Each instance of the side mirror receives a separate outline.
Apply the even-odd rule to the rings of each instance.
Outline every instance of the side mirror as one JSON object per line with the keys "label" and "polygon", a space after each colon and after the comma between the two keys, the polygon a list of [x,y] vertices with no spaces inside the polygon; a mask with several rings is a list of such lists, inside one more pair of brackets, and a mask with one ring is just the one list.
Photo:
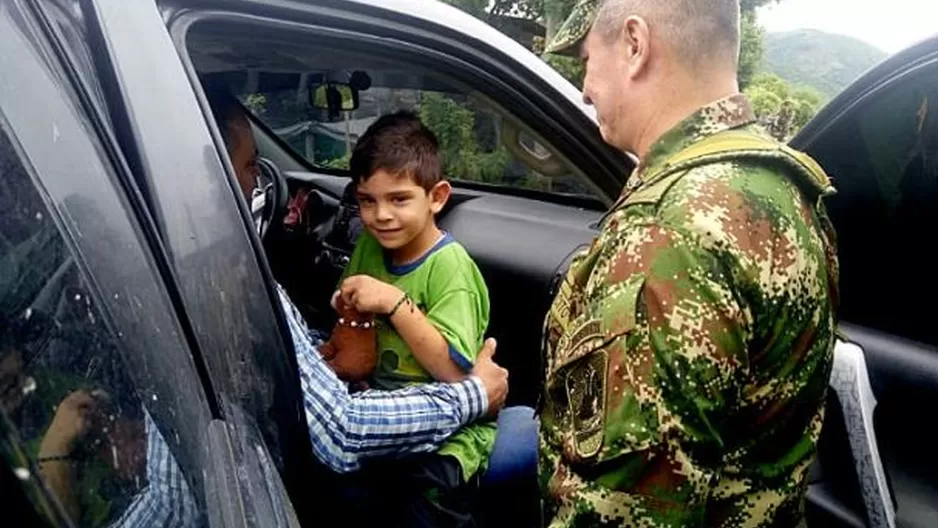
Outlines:
{"label": "side mirror", "polygon": [[311,106],[328,111],[331,117],[337,116],[339,112],[356,110],[359,106],[359,91],[350,84],[334,82],[315,85],[310,88],[310,101]]}

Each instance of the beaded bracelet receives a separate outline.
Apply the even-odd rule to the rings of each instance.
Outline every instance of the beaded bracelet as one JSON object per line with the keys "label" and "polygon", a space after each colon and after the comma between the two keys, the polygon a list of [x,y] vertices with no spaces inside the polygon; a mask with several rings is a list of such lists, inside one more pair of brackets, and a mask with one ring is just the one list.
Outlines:
{"label": "beaded bracelet", "polygon": [[348,320],[344,317],[340,317],[337,322],[341,325],[347,326],[353,328],[360,328],[366,330],[370,329],[374,326],[374,322],[370,320],[360,321],[354,320]]}

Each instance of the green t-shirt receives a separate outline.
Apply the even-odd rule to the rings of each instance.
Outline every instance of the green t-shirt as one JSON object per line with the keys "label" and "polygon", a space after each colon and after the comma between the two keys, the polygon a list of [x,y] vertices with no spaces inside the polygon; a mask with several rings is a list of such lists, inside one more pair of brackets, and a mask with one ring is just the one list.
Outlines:
{"label": "green t-shirt", "polygon": [[[362,232],[342,278],[353,275],[367,275],[395,286],[408,293],[418,307],[442,335],[449,345],[450,356],[466,373],[470,370],[482,346],[489,319],[490,304],[487,287],[476,265],[464,248],[447,233],[432,249],[414,263],[402,266],[393,265],[376,239],[367,232]],[[419,363],[409,347],[392,326],[379,322],[377,329],[377,348],[379,360],[371,381],[373,389],[392,390],[415,384],[433,382],[433,378]],[[494,443],[496,428],[493,421],[468,425],[455,434],[440,448],[439,453],[455,457],[461,463],[465,480],[485,468]]]}

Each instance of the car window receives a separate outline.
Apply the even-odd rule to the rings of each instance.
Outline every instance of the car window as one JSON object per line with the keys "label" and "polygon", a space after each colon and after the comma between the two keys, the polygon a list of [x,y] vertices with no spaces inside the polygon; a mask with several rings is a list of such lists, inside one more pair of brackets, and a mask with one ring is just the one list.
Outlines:
{"label": "car window", "polygon": [[817,158],[833,178],[839,193],[830,199],[829,210],[837,231],[841,265],[842,317],[847,321],[938,346],[938,335],[929,303],[938,293],[938,278],[934,273],[934,246],[928,230],[938,222],[938,65],[923,67],[873,95],[827,132],[813,150]]}
{"label": "car window", "polygon": [[0,340],[0,404],[5,415],[15,424],[23,449],[45,483],[78,526],[128,526],[153,513],[154,507],[170,505],[179,515],[180,526],[197,526],[198,511],[193,495],[163,436],[137,391],[102,312],[63,237],[13,147],[5,131],[0,134],[0,315]]}
{"label": "car window", "polygon": [[88,45],[88,37],[87,22],[78,0],[50,0],[39,5],[63,44],[63,52],[67,55],[77,75],[87,86],[89,95],[94,98],[100,111],[107,112],[107,106],[105,102],[104,93],[96,75],[91,51]]}
{"label": "car window", "polygon": [[[536,138],[508,111],[473,88],[412,64],[360,55],[346,51],[303,49],[304,57],[330,57],[322,62],[323,68],[293,72],[253,70],[249,73],[230,70],[223,72],[230,80],[244,74],[235,90],[245,106],[295,153],[317,168],[346,170],[356,141],[379,116],[401,110],[415,112],[436,135],[440,143],[446,176],[453,181],[479,182],[498,186],[595,197],[599,196],[580,174],[571,168],[543,138]],[[360,85],[356,105],[340,106],[329,112],[324,87],[332,83]],[[270,61],[282,60],[287,52],[269,48]],[[205,55],[194,53],[197,68],[207,59]],[[231,60],[231,52],[227,50],[226,60]],[[355,81],[368,80],[362,85]]]}
{"label": "car window", "polygon": [[0,424],[0,457],[28,491],[37,511],[50,513],[50,493],[77,526],[201,525],[204,513],[202,432],[211,416],[160,277],[110,161],[69,76],[65,75],[29,11],[17,3],[0,3],[0,70],[17,72],[0,83]]}

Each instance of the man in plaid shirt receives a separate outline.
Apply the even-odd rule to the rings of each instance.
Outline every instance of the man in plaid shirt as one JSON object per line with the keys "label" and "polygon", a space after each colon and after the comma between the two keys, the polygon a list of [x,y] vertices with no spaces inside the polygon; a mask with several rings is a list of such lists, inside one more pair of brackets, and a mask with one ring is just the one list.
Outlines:
{"label": "man in plaid shirt", "polygon": [[[278,285],[278,297],[287,320],[297,357],[306,417],[314,453],[317,459],[334,471],[341,473],[356,471],[364,459],[394,454],[409,454],[435,451],[451,435],[467,424],[484,415],[497,412],[504,403],[507,392],[507,372],[492,361],[494,341],[487,342],[468,378],[462,382],[425,384],[394,391],[367,391],[350,394],[347,386],[324,361],[318,350],[323,341],[318,333],[308,329],[301,315],[284,290]],[[155,526],[193,527],[198,525],[199,516],[191,491],[162,436],[146,412],[147,447],[147,487],[134,500],[114,526],[124,527]],[[213,111],[227,145],[239,182],[246,197],[250,197],[257,178],[256,148],[248,121],[241,108],[231,96],[214,94]]]}
{"label": "man in plaid shirt", "polygon": [[[395,391],[367,391],[350,395],[347,387],[324,361],[316,348],[323,341],[318,334],[308,330],[301,316],[282,288],[278,287],[279,300],[285,313],[297,356],[306,415],[314,452],[318,460],[337,472],[350,472],[358,469],[362,460],[389,454],[421,453],[435,450],[452,434],[468,423],[502,406],[507,389],[507,373],[491,361],[491,343],[487,345],[471,376],[463,382],[450,384],[428,384]],[[123,514],[112,526],[119,527],[197,527],[200,515],[187,482],[150,415],[144,411],[147,440],[147,486],[137,495]]]}

